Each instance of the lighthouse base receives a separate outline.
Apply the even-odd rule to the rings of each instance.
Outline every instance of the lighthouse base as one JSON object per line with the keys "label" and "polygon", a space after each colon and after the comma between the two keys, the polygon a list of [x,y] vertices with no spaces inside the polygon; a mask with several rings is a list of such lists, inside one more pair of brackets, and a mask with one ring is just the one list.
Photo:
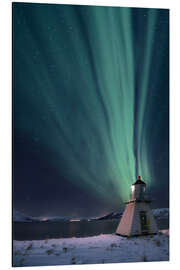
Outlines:
{"label": "lighthouse base", "polygon": [[118,226],[116,232],[117,235],[129,237],[130,236],[132,236],[149,235],[158,233],[158,229],[154,218],[151,210],[147,201],[132,201],[128,203],[127,204],[125,210]]}
{"label": "lighthouse base", "polygon": [[146,233],[142,234],[130,235],[124,235],[116,233],[115,234],[115,235],[120,236],[125,238],[134,237],[147,236],[152,236],[158,234],[156,233]]}

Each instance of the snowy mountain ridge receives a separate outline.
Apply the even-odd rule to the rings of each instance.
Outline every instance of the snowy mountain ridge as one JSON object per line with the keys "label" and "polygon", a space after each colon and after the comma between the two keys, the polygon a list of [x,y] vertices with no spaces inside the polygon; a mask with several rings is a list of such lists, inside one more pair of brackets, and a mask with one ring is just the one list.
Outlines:
{"label": "snowy mountain ridge", "polygon": [[[15,209],[13,211],[13,221],[18,222],[26,222],[41,221],[45,222],[60,221],[68,221],[71,219],[67,217],[67,218],[59,216],[50,217],[42,219],[43,218],[35,218],[30,216],[26,216],[19,211]],[[160,219],[168,219],[169,217],[169,208],[155,208],[157,209],[152,209],[152,212],[155,218]],[[95,220],[105,220],[116,219],[120,219],[122,216],[123,212],[112,212],[104,216],[96,218],[89,219],[87,219],[92,221]],[[85,219],[81,219],[79,220],[83,220]]]}
{"label": "snowy mountain ridge", "polygon": [[157,218],[169,218],[169,208],[159,208],[155,209],[152,209],[153,215]]}
{"label": "snowy mountain ridge", "polygon": [[[169,217],[169,208],[155,208],[157,209],[152,209],[152,212],[155,218],[160,219],[164,219],[164,218],[168,219]],[[104,216],[97,218],[95,219],[97,220],[101,220],[114,219],[118,219],[122,217],[123,213],[124,212],[116,213],[118,212],[114,212],[110,213]]]}
{"label": "snowy mountain ridge", "polygon": [[32,216],[27,216],[22,213],[19,211],[15,209],[13,209],[13,221],[18,222],[29,222],[38,221],[38,218],[30,217]]}
{"label": "snowy mountain ridge", "polygon": [[27,216],[22,213],[19,211],[15,209],[13,209],[13,221],[18,222],[30,222],[37,221],[41,222],[42,220],[42,222],[55,221],[67,221],[70,219],[67,217],[68,218],[64,217],[58,216],[42,218],[43,217],[35,217]]}
{"label": "snowy mountain ridge", "polygon": [[19,211],[15,209],[13,209],[13,221],[18,221],[27,222],[31,222],[32,220],[32,218],[27,216],[26,216]]}

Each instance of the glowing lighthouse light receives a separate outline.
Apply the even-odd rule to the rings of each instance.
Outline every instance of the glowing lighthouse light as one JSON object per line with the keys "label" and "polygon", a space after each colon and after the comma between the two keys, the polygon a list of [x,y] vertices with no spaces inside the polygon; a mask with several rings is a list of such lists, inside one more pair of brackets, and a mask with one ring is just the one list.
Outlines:
{"label": "glowing lighthouse light", "polygon": [[137,181],[133,184],[132,184],[131,188],[132,194],[131,193],[131,198],[132,202],[134,200],[142,200],[144,199],[144,195],[146,188],[146,183],[142,181],[140,176],[138,176]]}

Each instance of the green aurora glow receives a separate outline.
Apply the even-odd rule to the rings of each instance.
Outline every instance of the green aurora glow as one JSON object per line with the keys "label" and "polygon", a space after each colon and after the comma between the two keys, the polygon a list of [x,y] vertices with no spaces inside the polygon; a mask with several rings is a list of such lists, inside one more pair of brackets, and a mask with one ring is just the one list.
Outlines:
{"label": "green aurora glow", "polygon": [[[102,7],[71,6],[61,5],[32,5],[28,7],[25,3],[22,9],[18,4],[14,6],[14,32],[16,37],[14,46],[14,50],[16,54],[14,79],[15,93],[14,97],[15,107],[15,132],[22,137],[29,137],[37,151],[38,147],[45,149],[50,163],[74,184],[95,194],[104,200],[117,202],[129,200],[130,185],[140,174],[150,187],[156,179],[152,160],[154,148],[153,144],[157,138],[157,128],[150,133],[153,119],[154,99],[149,99],[149,88],[153,89],[151,95],[156,93],[158,84],[155,75],[151,81],[153,50],[155,37],[159,42],[167,42],[166,38],[157,38],[159,34],[156,26],[158,22],[159,11],[155,9],[141,9]],[[157,110],[156,115],[159,122],[163,116]],[[134,21],[133,12],[135,12],[137,24],[135,29],[133,25]],[[159,62],[162,63],[164,57],[159,54]],[[25,68],[22,73],[18,70],[24,66]],[[155,85],[154,89],[150,84]],[[23,81],[21,77],[23,72]]]}

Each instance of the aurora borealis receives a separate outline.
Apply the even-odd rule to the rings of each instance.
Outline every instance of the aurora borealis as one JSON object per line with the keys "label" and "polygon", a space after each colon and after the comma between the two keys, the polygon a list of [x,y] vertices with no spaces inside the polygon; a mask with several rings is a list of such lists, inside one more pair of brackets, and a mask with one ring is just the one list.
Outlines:
{"label": "aurora borealis", "polygon": [[14,3],[13,8],[13,165],[13,187],[14,203],[16,208],[33,215],[93,216],[120,209],[129,198],[131,184],[139,174],[148,185],[149,194],[156,200],[156,205],[167,206],[168,202],[169,168],[169,36],[169,11],[165,9],[157,9],[81,6]]}

